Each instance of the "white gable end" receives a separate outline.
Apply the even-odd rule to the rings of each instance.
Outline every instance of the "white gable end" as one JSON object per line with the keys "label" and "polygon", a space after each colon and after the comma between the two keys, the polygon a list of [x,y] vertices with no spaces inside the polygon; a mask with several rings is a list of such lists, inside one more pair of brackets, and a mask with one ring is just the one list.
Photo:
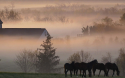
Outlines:
{"label": "white gable end", "polygon": [[41,35],[39,39],[41,39],[45,40],[47,38],[47,34],[48,34],[47,30],[45,29]]}

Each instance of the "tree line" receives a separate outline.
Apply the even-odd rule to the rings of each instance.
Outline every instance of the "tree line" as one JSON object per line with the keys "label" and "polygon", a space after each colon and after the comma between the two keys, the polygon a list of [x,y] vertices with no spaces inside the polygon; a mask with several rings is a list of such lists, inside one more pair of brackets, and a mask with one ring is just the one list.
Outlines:
{"label": "tree line", "polygon": [[12,8],[13,9],[8,9],[6,6],[5,9],[1,10],[0,13],[0,19],[4,20],[5,21],[9,21],[7,20],[12,21],[20,21],[22,19],[20,13],[16,11]]}
{"label": "tree line", "polygon": [[85,35],[91,35],[100,34],[104,34],[108,33],[106,34],[113,33],[117,33],[121,32],[124,33],[125,27],[125,13],[124,13],[119,20],[119,22],[114,22],[111,18],[107,17],[106,17],[101,20],[103,22],[100,23],[94,22],[94,24],[95,25],[91,26],[82,27],[82,33]]}
{"label": "tree line", "polygon": [[28,8],[17,10],[15,10],[13,6],[15,5],[13,4],[12,3],[12,8],[10,9],[6,7],[5,8],[0,10],[0,19],[4,20],[8,21],[7,20],[15,21],[19,20],[17,21],[24,20],[29,20],[33,19],[35,21],[41,22],[41,21],[45,22],[50,21],[48,22],[52,21],[56,21],[64,23],[66,22],[70,23],[68,22],[73,22],[73,20],[68,18],[69,15],[73,15],[72,16],[76,15],[77,16],[96,15],[100,14],[98,15],[120,15],[124,13],[125,13],[125,8],[119,8],[120,6],[124,6],[122,5],[118,5],[118,4],[112,7],[104,8],[98,8],[83,4],[67,4],[69,5],[65,4],[55,5],[51,6],[53,5],[48,5],[44,7],[37,9]]}

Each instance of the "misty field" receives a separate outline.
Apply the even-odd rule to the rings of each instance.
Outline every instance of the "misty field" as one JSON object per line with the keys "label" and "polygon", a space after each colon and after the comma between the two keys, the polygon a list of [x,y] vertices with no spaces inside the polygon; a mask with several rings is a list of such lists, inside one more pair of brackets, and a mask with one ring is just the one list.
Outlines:
{"label": "misty field", "polygon": [[[65,78],[65,76],[64,71],[64,64],[66,63],[70,63],[69,58],[73,56],[73,55],[77,55],[80,56],[78,60],[75,60],[75,62],[89,62],[94,59],[98,59],[98,63],[104,63],[108,62],[117,63],[118,67],[120,71],[120,75],[119,77],[115,75],[114,77],[108,76],[110,77],[104,77],[102,73],[100,77],[95,76],[91,78],[124,78],[121,76],[125,76],[125,21],[125,1],[121,0],[96,0],[46,0],[0,0],[0,18],[3,23],[2,25],[2,29],[11,28],[45,28],[48,32],[53,38],[52,41],[54,49],[56,55],[59,59],[58,64],[55,68],[62,68],[58,74],[53,73],[47,74],[41,74],[40,71],[36,71],[36,66],[37,59],[36,55],[38,54],[37,50],[42,47],[41,44],[43,44],[43,39],[28,36],[8,35],[0,34],[0,78]],[[29,52],[30,59],[27,60],[31,63],[24,65],[27,67],[33,69],[26,72],[29,72],[27,73],[17,73],[20,72],[25,72],[25,71],[21,69],[20,65],[25,63],[23,63],[17,64],[17,58],[19,58],[20,53],[22,53],[25,51]],[[83,60],[82,55],[88,55],[92,58],[91,59],[86,61],[86,57],[85,56],[85,60]],[[73,77],[72,78],[82,78],[81,76],[77,77],[73,75]],[[68,72],[68,77],[66,77],[67,78],[71,78]],[[37,68],[43,70],[42,66],[39,67],[41,68]],[[53,65],[49,64],[47,68]],[[37,31],[31,31],[35,33]],[[31,55],[35,55],[33,56],[31,58]],[[98,70],[96,74],[97,76],[98,72]],[[28,66],[28,65],[32,65],[33,66]],[[33,72],[37,72],[38,73],[33,73]],[[74,58],[73,60],[70,61],[74,61]],[[88,75],[87,78],[89,78]]]}
{"label": "misty field", "polygon": [[[1,72],[0,74],[0,78],[65,78],[65,76],[64,74],[48,74],[34,73],[26,73],[28,74],[24,73],[7,73]],[[119,77],[117,76],[113,76],[115,77],[113,77],[110,76],[106,78],[110,78],[125,78],[120,76]],[[107,77],[102,76],[98,77],[96,76],[91,78],[105,78]],[[74,76],[72,78],[83,78],[79,76],[80,77]],[[68,74],[68,76],[66,78],[71,78]]]}

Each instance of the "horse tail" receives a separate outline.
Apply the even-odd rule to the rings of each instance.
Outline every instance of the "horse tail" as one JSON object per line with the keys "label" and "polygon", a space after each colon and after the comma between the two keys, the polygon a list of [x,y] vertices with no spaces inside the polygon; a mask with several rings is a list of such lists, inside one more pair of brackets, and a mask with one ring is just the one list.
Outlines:
{"label": "horse tail", "polygon": [[65,70],[65,64],[64,67],[64,74],[65,72],[66,68]]}

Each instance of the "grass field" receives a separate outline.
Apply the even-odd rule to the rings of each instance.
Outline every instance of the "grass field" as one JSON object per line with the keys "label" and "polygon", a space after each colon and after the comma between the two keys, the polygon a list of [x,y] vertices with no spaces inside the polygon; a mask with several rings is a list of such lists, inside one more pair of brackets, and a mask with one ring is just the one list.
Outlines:
{"label": "grass field", "polygon": [[[5,72],[2,72],[0,73],[0,78],[65,78],[65,75],[64,74],[40,74],[40,73],[28,73],[26,74],[26,73],[5,73]],[[125,77],[121,77],[121,76],[118,77],[119,76],[111,77],[111,76],[110,77],[104,77],[104,76],[97,77],[97,76],[91,78],[125,78]],[[79,76],[79,77],[75,76],[72,77],[72,78],[82,78],[82,77]],[[69,75],[66,78],[71,78]],[[87,78],[90,78],[87,76]],[[84,78],[84,77],[83,78]]]}

